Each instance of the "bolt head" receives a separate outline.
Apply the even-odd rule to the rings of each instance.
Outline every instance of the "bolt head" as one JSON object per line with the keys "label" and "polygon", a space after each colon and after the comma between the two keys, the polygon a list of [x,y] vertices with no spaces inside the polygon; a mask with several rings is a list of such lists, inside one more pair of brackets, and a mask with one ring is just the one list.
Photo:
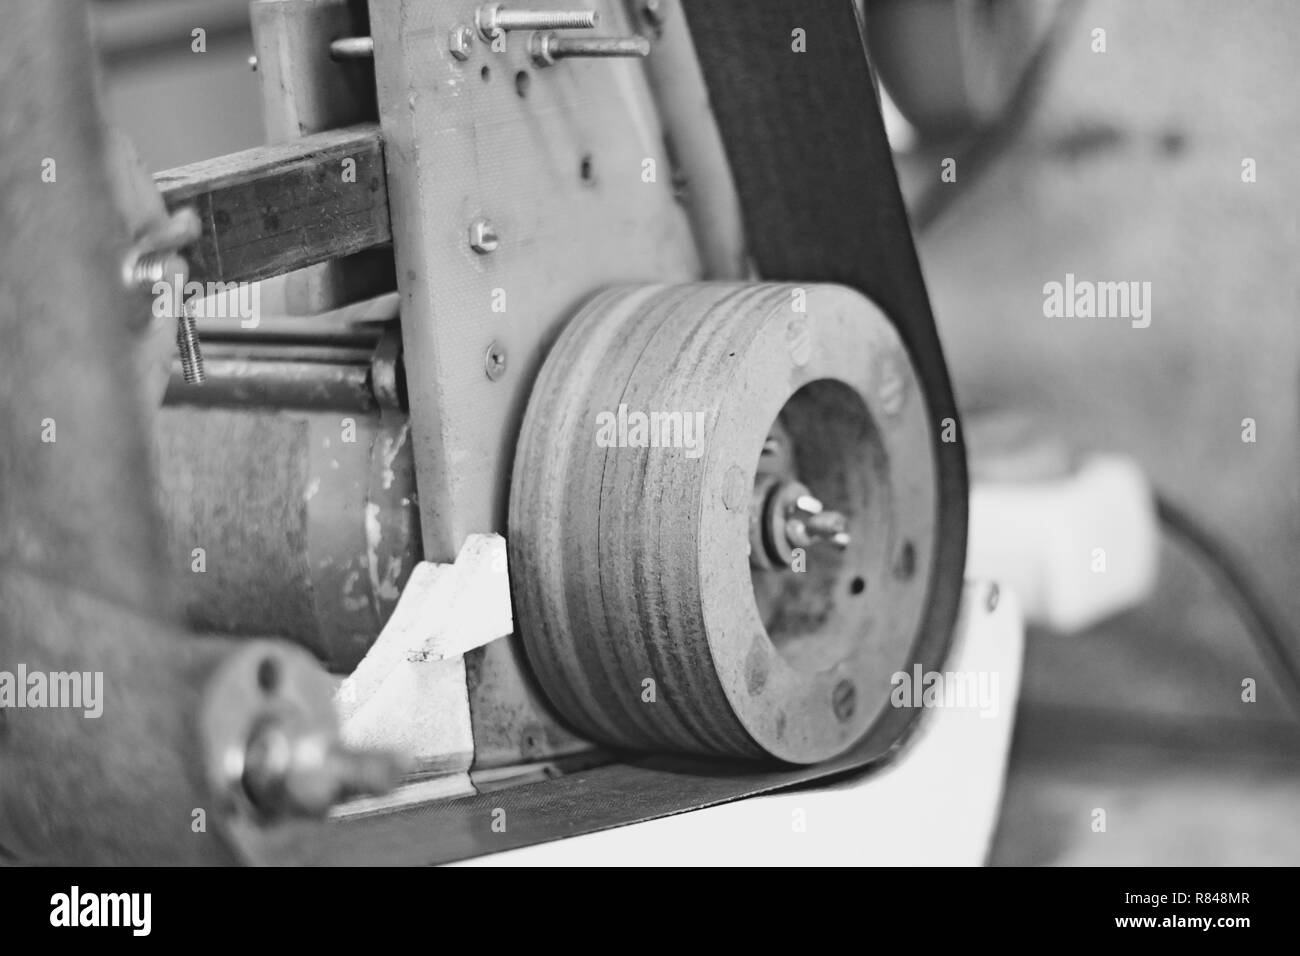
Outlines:
{"label": "bolt head", "polygon": [[473,222],[468,233],[471,247],[476,253],[487,254],[496,250],[499,246],[499,238],[495,229],[490,222],[484,219]]}
{"label": "bolt head", "polygon": [[448,47],[453,57],[460,61],[464,61],[469,58],[473,42],[473,32],[468,26],[458,25],[449,30]]}
{"label": "bolt head", "polygon": [[491,41],[497,28],[497,17],[502,5],[498,3],[489,3],[479,7],[475,15],[475,20],[479,33],[485,41]]}
{"label": "bolt head", "polygon": [[528,46],[529,53],[535,65],[540,68],[553,66],[556,62],[552,52],[552,45],[558,37],[554,32],[546,31],[537,31],[530,36]]}

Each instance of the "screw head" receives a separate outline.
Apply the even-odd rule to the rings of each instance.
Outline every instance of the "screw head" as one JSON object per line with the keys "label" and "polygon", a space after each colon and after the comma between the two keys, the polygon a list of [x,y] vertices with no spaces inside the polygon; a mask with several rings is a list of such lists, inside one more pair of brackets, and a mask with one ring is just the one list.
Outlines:
{"label": "screw head", "polygon": [[490,222],[484,219],[478,219],[470,225],[469,236],[471,248],[479,254],[487,254],[496,250],[499,245],[499,238],[495,229]]}
{"label": "screw head", "polygon": [[255,72],[259,70],[259,58],[255,55],[251,55],[247,58],[247,62],[250,69]]}
{"label": "screw head", "polygon": [[503,377],[507,368],[507,354],[505,348],[500,343],[493,341],[486,351],[485,358],[485,371],[488,378],[492,381],[496,381]]}
{"label": "screw head", "polygon": [[455,59],[462,61],[467,60],[470,56],[473,40],[473,31],[468,26],[458,25],[449,30],[448,44],[449,50]]}

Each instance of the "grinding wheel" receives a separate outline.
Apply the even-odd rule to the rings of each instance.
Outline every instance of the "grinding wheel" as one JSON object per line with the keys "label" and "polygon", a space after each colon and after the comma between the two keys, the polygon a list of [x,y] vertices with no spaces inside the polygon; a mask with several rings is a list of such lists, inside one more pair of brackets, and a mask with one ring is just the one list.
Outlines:
{"label": "grinding wheel", "polygon": [[524,417],[510,496],[509,547],[515,619],[537,678],[559,713],[581,734],[616,747],[813,763],[841,754],[861,738],[889,705],[890,675],[909,668],[924,612],[936,547],[937,477],[927,403],[904,346],[883,312],[861,294],[842,286],[759,283],[616,287],[596,295],[569,324],[543,365]]}

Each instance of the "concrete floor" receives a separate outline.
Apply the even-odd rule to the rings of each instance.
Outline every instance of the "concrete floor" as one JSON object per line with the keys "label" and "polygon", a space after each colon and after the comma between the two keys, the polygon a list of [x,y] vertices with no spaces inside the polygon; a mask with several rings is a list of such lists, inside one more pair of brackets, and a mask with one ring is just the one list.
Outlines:
{"label": "concrete floor", "polygon": [[[1122,745],[1114,739],[1087,738],[1077,718],[1050,750],[1019,743],[1013,754],[998,830],[990,860],[993,865],[1046,865],[1293,866],[1300,862],[1300,766],[1295,755],[1270,754],[1249,746],[1231,750],[1165,749],[1147,741]],[[1097,809],[1104,810],[1105,831],[1093,829]],[[1058,723],[1046,715],[1037,715],[1047,724]]]}
{"label": "concrete floor", "polygon": [[[921,240],[922,258],[961,402],[969,409],[1031,408],[1044,427],[1080,449],[1119,450],[1141,460],[1156,483],[1235,545],[1293,624],[1300,620],[1300,257],[1296,256],[1300,197],[1295,158],[1300,155],[1300,9],[1287,0],[1148,0],[1142,4],[1095,0],[1074,11],[1030,119],[999,160]],[[1193,560],[1168,547],[1158,592],[1148,606],[1082,636],[1036,635],[1027,656],[1021,736],[1034,736],[1027,722],[1042,718],[1055,729],[1052,746],[1016,745],[995,863],[1300,863],[1300,767],[1277,687],[1256,656],[1238,619]],[[1154,308],[1149,329],[1113,319],[1050,319],[1043,316],[1043,285],[1070,272],[1082,279],[1150,281]],[[1111,807],[1109,834],[1091,832],[1091,810]],[[1240,701],[1241,679],[1259,681],[1259,703]],[[1183,745],[1168,749],[1158,728],[1182,730]],[[1257,421],[1257,443],[1239,440],[1246,416]],[[1242,183],[1242,159],[1255,159],[1258,182]],[[1107,30],[1107,52],[1089,49],[1095,27]]]}

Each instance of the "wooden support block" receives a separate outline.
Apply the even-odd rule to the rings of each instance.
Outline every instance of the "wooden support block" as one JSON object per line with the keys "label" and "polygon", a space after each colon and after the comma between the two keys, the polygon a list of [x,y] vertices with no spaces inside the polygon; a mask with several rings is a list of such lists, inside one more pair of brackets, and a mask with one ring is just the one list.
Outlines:
{"label": "wooden support block", "polygon": [[169,210],[191,204],[199,214],[203,228],[201,239],[187,250],[192,281],[254,281],[278,275],[391,242],[383,143],[375,124],[364,124],[305,137],[291,142],[260,147],[158,173],[154,179]]}
{"label": "wooden support block", "polygon": [[[369,21],[364,0],[255,0],[249,6],[262,90],[264,124],[268,143],[280,143],[332,129],[378,120],[372,61],[336,60],[329,55],[330,42],[338,38],[369,35]],[[285,277],[286,308],[290,314],[313,315],[396,290],[392,249],[384,247],[312,266]]]}

